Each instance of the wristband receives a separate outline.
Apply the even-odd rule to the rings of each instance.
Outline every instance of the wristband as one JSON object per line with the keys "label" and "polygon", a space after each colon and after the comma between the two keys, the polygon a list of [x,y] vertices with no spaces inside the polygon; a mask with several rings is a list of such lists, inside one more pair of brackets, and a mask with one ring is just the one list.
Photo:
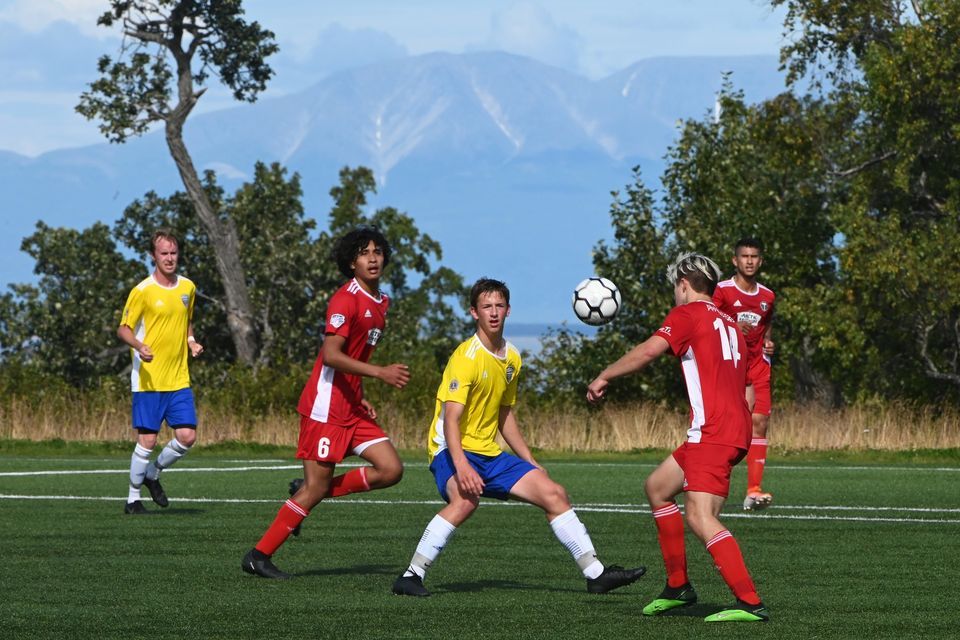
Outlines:
{"label": "wristband", "polygon": [[190,343],[195,343],[196,341],[195,337],[193,336],[188,336],[187,338],[187,342]]}

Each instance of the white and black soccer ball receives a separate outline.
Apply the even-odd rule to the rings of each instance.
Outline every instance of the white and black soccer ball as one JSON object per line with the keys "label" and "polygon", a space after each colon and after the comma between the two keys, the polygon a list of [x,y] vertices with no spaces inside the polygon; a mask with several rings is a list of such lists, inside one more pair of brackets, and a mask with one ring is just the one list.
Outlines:
{"label": "white and black soccer ball", "polygon": [[606,324],[615,318],[621,308],[621,295],[616,285],[607,278],[599,277],[591,277],[584,280],[577,285],[572,296],[573,310],[577,317],[586,324],[596,326]]}

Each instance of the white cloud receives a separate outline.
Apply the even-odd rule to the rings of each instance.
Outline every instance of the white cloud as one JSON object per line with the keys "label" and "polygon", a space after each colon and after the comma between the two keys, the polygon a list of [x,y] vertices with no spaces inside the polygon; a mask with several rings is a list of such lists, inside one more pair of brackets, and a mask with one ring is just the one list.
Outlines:
{"label": "white cloud", "polygon": [[533,58],[558,67],[574,70],[580,69],[580,57],[583,49],[581,36],[574,28],[557,22],[549,12],[541,6],[532,2],[519,2],[491,15],[490,31],[487,41],[483,43],[483,48],[497,49]]}
{"label": "white cloud", "polygon": [[106,38],[113,35],[110,30],[96,26],[97,18],[110,8],[106,0],[9,0],[0,7],[0,20],[13,23],[24,29],[34,32],[40,31],[55,21],[64,21],[74,24],[86,35]]}

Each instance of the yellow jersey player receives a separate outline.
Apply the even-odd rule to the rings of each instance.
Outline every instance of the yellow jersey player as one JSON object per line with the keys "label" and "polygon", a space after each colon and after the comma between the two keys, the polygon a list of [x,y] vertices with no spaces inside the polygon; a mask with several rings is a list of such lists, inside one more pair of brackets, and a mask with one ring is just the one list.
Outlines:
{"label": "yellow jersey player", "polygon": [[[536,505],[544,511],[554,533],[571,554],[587,580],[587,590],[592,593],[603,593],[634,582],[645,573],[645,568],[624,569],[616,566],[605,567],[598,558],[589,534],[573,509],[564,488],[552,480],[534,458],[520,431],[513,411],[522,363],[518,350],[503,338],[504,324],[510,310],[508,289],[503,282],[483,277],[473,285],[470,297],[470,313],[476,321],[477,333],[459,346],[448,361],[437,395],[436,410],[429,436],[430,468],[441,496],[448,504],[428,523],[406,571],[395,580],[392,590],[397,595],[430,596],[423,583],[426,572],[454,533],[476,510],[481,496],[503,500],[512,499]],[[502,451],[495,440],[499,432],[516,455]]]}
{"label": "yellow jersey player", "polygon": [[[160,472],[174,464],[185,455],[194,443],[197,420],[187,361],[188,352],[196,358],[204,349],[194,337],[192,319],[195,297],[195,287],[192,281],[176,273],[179,255],[179,241],[170,231],[160,230],[153,235],[151,242],[151,255],[156,265],[153,273],[130,291],[117,334],[132,350],[131,388],[133,393],[132,412],[132,427],[138,431],[137,443],[131,459],[128,497],[124,509],[125,514],[142,514],[147,512],[140,500],[140,486],[146,485],[154,502],[162,507],[168,506],[168,499],[159,481]],[[150,463],[150,455],[157,442],[158,433],[164,420],[175,434],[154,461]]]}

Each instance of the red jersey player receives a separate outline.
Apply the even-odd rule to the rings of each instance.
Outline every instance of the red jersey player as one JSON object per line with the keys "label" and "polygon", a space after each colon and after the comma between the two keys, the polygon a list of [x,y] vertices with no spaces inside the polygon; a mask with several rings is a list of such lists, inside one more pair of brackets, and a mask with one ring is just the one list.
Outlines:
{"label": "red jersey player", "polygon": [[[246,554],[241,565],[245,572],[268,578],[291,578],[272,563],[271,557],[316,505],[325,498],[388,487],[400,481],[404,467],[389,438],[376,422],[376,411],[363,397],[362,377],[376,377],[397,388],[403,388],[409,380],[408,366],[397,363],[379,367],[368,362],[383,333],[389,300],[379,289],[380,278],[390,259],[390,247],[383,235],[372,227],[361,227],[344,235],[335,246],[333,256],[341,273],[352,278],[334,294],[328,303],[324,341],[310,377],[302,393],[298,407],[301,418],[297,457],[303,461],[304,479],[281,508],[272,524],[255,547]],[[371,464],[334,477],[336,465],[349,455],[358,455]]]}
{"label": "red jersey player", "polygon": [[735,538],[717,518],[728,494],[731,470],[745,456],[751,438],[750,414],[744,397],[746,361],[739,328],[731,317],[717,308],[711,297],[720,278],[720,270],[708,257],[690,253],[679,256],[668,269],[668,277],[673,285],[676,304],[655,334],[602,371],[588,386],[587,399],[593,403],[602,399],[611,380],[640,370],[668,350],[680,360],[691,409],[686,441],[659,465],[646,480],[645,489],[654,518],[668,579],[663,592],[643,609],[644,615],[654,615],[696,602],[697,597],[687,575],[683,518],[674,498],[683,491],[686,522],[697,537],[705,544],[724,580],[737,599],[732,607],[706,617],[706,621],[767,621],[769,616],[757,593]]}
{"label": "red jersey player", "polygon": [[752,413],[752,434],[751,445],[747,455],[747,469],[748,473],[747,492],[743,505],[744,510],[761,510],[771,505],[773,496],[761,488],[767,449],[767,432],[771,410],[771,359],[776,344],[771,340],[775,293],[757,281],[757,274],[762,264],[762,246],[759,240],[752,238],[743,238],[737,242],[732,262],[735,268],[735,276],[718,284],[713,296],[714,303],[722,310],[735,318],[745,337],[747,350],[747,378],[746,397]]}

